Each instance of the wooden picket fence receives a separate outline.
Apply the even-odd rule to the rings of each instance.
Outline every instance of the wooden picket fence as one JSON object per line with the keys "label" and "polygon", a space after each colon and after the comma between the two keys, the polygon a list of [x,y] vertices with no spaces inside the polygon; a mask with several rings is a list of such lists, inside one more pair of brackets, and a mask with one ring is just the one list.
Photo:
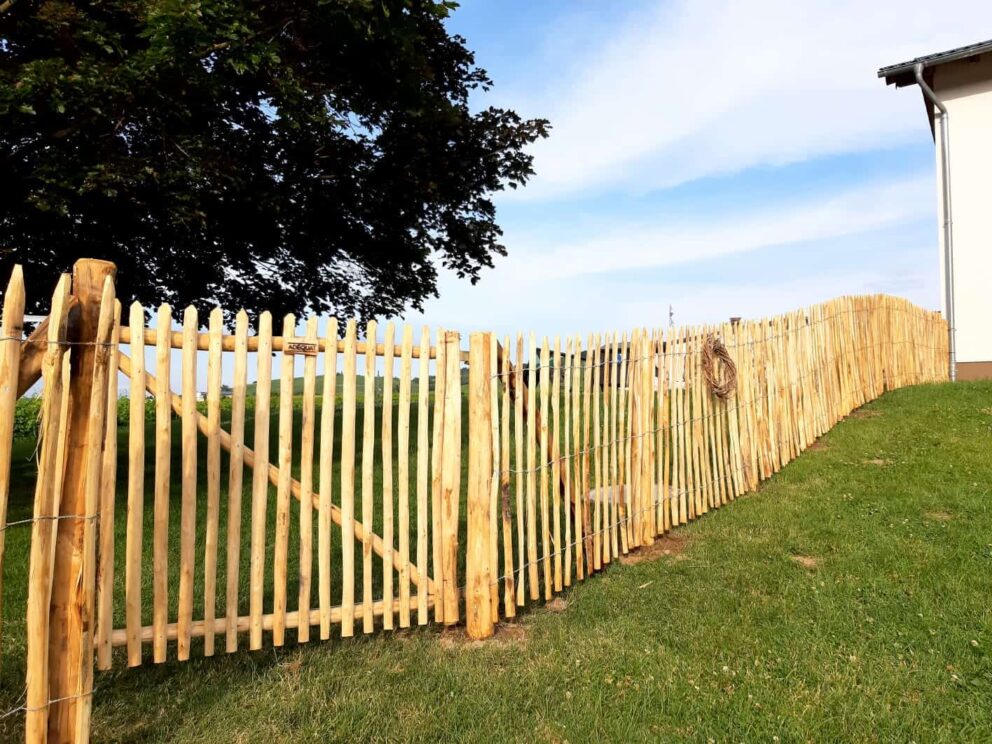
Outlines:
{"label": "wooden picket fence", "polygon": [[[373,631],[464,620],[469,636],[484,639],[528,602],[545,601],[631,551],[757,487],[851,411],[894,387],[947,380],[947,328],[940,315],[889,296],[845,297],[774,318],[709,326],[658,328],[555,339],[472,333],[465,351],[459,333],[370,323],[360,333],[356,323],[285,317],[277,337],[269,313],[260,314],[253,335],[245,312],[235,315],[231,334],[218,308],[203,322],[193,307],[176,319],[166,304],[150,314],[136,302],[122,318],[110,263],[82,261],[58,283],[47,322],[23,340],[24,287],[17,268],[4,297],[0,359],[0,516],[6,521],[14,406],[40,376],[43,388],[27,607],[26,740],[87,741],[95,669],[163,661],[286,644]],[[710,385],[732,373],[725,363],[705,378],[704,346],[723,342],[738,378],[731,395],[715,396]],[[130,387],[127,431],[117,430],[119,371]]]}

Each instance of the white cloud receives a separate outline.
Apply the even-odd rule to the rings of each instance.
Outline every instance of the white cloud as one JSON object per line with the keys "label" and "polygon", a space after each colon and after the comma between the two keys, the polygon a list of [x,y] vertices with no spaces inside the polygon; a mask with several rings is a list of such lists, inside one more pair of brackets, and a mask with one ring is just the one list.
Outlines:
{"label": "white cloud", "polygon": [[948,0],[937,5],[923,0],[750,0],[677,0],[631,15],[605,45],[587,50],[580,64],[545,70],[542,79],[557,79],[550,99],[543,84],[540,99],[527,102],[525,93],[512,92],[523,110],[548,116],[554,127],[551,138],[534,146],[537,175],[528,187],[507,199],[542,199],[613,187],[629,191],[644,191],[758,165],[781,164],[832,154],[894,146],[918,139],[927,126],[919,94],[889,89],[876,76],[877,67],[974,41],[992,24],[992,3],[969,0]]}
{"label": "white cloud", "polygon": [[[603,225],[581,242],[508,232],[507,241],[515,249],[475,286],[444,273],[440,282],[441,297],[428,303],[424,314],[409,317],[411,323],[425,322],[463,330],[480,329],[502,333],[533,329],[546,334],[665,324],[669,302],[676,306],[682,322],[706,322],[734,315],[754,316],[789,309],[840,294],[886,291],[887,284],[898,272],[899,292],[919,302],[934,303],[936,247],[919,246],[900,267],[885,261],[867,260],[856,266],[837,265],[831,276],[819,276],[803,269],[802,252],[810,241],[836,244],[858,239],[884,247],[887,238],[930,214],[919,207],[934,205],[933,178],[924,177],[857,186],[828,198],[812,197],[800,202],[775,202],[747,215],[669,224],[618,224],[608,214]],[[678,282],[673,275],[659,280],[657,270],[704,259],[724,258],[770,248],[794,249],[796,259],[790,271],[799,281],[767,278],[757,266],[745,276],[728,277],[715,266],[712,281]],[[919,261],[933,250],[934,262]]]}
{"label": "white cloud", "polygon": [[931,204],[934,194],[933,178],[921,177],[913,179],[864,185],[835,195],[798,203],[785,200],[769,204],[760,212],[741,217],[697,219],[690,223],[670,223],[663,225],[622,225],[582,241],[529,247],[529,240],[518,236],[514,244],[517,248],[504,270],[512,269],[521,280],[529,276],[553,275],[563,277],[661,267],[716,258],[757,249],[852,235],[902,223],[920,217],[920,204]]}

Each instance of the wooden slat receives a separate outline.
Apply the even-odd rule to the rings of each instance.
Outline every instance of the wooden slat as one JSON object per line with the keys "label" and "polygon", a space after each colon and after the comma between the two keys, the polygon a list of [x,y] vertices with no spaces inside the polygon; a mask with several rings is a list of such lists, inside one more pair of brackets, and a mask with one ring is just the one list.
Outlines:
{"label": "wooden slat", "polygon": [[656,405],[657,450],[656,471],[658,510],[656,518],[658,533],[663,535],[670,529],[670,511],[668,481],[668,400],[666,359],[664,355],[664,331],[660,328],[657,332],[655,349],[656,389],[657,400]]}
{"label": "wooden slat", "polygon": [[269,462],[269,428],[271,404],[271,352],[272,318],[268,312],[263,312],[260,316],[257,330],[258,342],[255,412],[254,425],[254,464],[252,486],[251,536],[250,555],[250,649],[256,650],[262,647],[262,626],[265,566],[266,522],[269,480],[266,472]]}
{"label": "wooden slat", "polygon": [[548,499],[549,463],[549,422],[551,418],[549,404],[550,352],[548,338],[544,337],[541,347],[539,379],[540,391],[539,446],[539,490],[538,495],[540,519],[542,559],[542,570],[545,600],[550,600],[552,596],[552,578]]}
{"label": "wooden slat", "polygon": [[666,333],[666,354],[665,365],[668,389],[667,431],[670,451],[667,460],[668,473],[665,478],[669,496],[670,526],[674,528],[679,525],[680,505],[679,497],[680,485],[678,477],[679,471],[678,462],[680,455],[678,432],[679,421],[676,404],[679,392],[678,349],[676,329],[670,327]]}
{"label": "wooden slat", "polygon": [[461,462],[461,423],[462,389],[460,375],[460,338],[457,332],[448,331],[444,335],[445,382],[442,393],[444,400],[442,430],[441,479],[442,564],[444,611],[444,624],[449,625],[457,624],[459,616],[458,544]]}
{"label": "wooden slat", "polygon": [[629,467],[631,442],[630,437],[630,418],[629,414],[630,392],[630,383],[628,379],[630,347],[628,336],[625,332],[618,340],[620,351],[620,362],[618,370],[618,416],[619,416],[617,437],[618,443],[618,477],[621,485],[620,506],[622,513],[622,524],[623,544],[622,551],[627,552],[632,546],[632,509],[631,480]]}
{"label": "wooden slat", "polygon": [[342,604],[341,637],[351,637],[354,633],[355,592],[355,536],[354,513],[356,450],[356,405],[357,401],[356,354],[357,326],[355,320],[348,320],[346,327],[343,351],[341,464],[340,468],[341,488],[342,582]]}
{"label": "wooden slat", "polygon": [[616,339],[620,350],[620,363],[617,380],[619,387],[617,395],[618,420],[617,425],[617,476],[620,480],[621,492],[620,496],[623,512],[623,532],[626,533],[627,549],[634,547],[633,537],[634,533],[630,469],[630,384],[627,378],[629,365],[630,347],[628,336],[624,333]]}
{"label": "wooden slat", "polygon": [[564,485],[563,499],[564,503],[563,587],[570,587],[572,582],[572,519],[571,515],[574,508],[572,466],[573,462],[572,437],[572,368],[573,364],[572,339],[566,336],[564,348],[564,356],[562,364],[563,384],[562,400],[564,408],[563,437],[561,455],[562,460],[561,467]]}
{"label": "wooden slat", "polygon": [[[621,554],[621,542],[620,535],[622,531],[620,501],[622,491],[619,483],[618,430],[618,366],[617,362],[618,346],[618,332],[609,335],[606,364],[604,367],[605,381],[606,418],[605,437],[607,443],[604,449],[604,471],[608,486],[610,510],[610,553],[606,555],[607,560],[617,557]],[[622,539],[622,545],[626,549],[626,539]]]}
{"label": "wooden slat", "polygon": [[[155,635],[153,646],[153,659],[155,663],[163,663],[167,657],[167,642],[165,634],[165,627],[168,621],[169,593],[168,563],[169,559],[169,514],[171,471],[172,429],[172,414],[170,394],[171,347],[166,343],[167,336],[160,333],[156,351],[156,375],[159,383],[155,396],[155,475],[153,537],[153,623]],[[157,325],[162,328],[171,328],[172,320],[171,308],[165,303],[158,308]]]}
{"label": "wooden slat", "polygon": [[583,554],[583,512],[581,505],[583,498],[582,455],[581,423],[582,413],[582,354],[581,339],[576,335],[572,340],[572,408],[571,412],[572,442],[571,448],[572,456],[570,465],[571,479],[571,491],[569,499],[574,526],[572,543],[574,544],[575,562],[575,575],[577,580],[584,579]]}
{"label": "wooden slat", "polygon": [[536,421],[533,412],[537,410],[537,347],[535,335],[532,331],[529,338],[528,359],[527,407],[528,413],[526,424],[526,447],[527,451],[526,470],[527,526],[527,556],[530,599],[537,600],[540,595],[538,572],[537,505],[537,489],[536,470],[537,466],[536,443]]}
{"label": "wooden slat", "polygon": [[553,354],[551,401],[552,425],[550,455],[552,464],[550,497],[552,501],[552,512],[554,568],[554,592],[561,592],[563,587],[562,564],[561,505],[561,466],[559,452],[561,437],[561,346],[560,337],[555,336]]}
{"label": "wooden slat", "polygon": [[121,305],[118,299],[115,303],[109,362],[110,372],[107,387],[105,404],[106,410],[99,515],[99,551],[97,573],[97,612],[96,619],[97,669],[108,670],[112,664],[112,648],[110,639],[114,624],[113,609],[114,587],[115,520],[118,422],[117,418],[118,388],[117,360],[121,315]]}
{"label": "wooden slat", "polygon": [[[299,570],[297,607],[301,616],[309,618],[311,605],[311,579],[313,559],[312,547],[314,450],[317,356],[304,357],[300,447],[300,472],[301,494],[299,502]],[[317,317],[311,316],[306,322],[305,339],[306,343],[317,344]],[[297,639],[301,644],[310,640],[310,627],[308,622],[298,626]]]}
{"label": "wooden slat", "polygon": [[444,331],[440,329],[437,332],[437,360],[434,379],[434,399],[432,428],[430,505],[431,523],[432,568],[435,581],[441,585],[437,599],[434,603],[434,622],[443,622],[445,606],[443,595],[445,578],[443,570],[442,555],[441,475],[442,433],[443,411],[445,400],[443,393],[446,374]]}
{"label": "wooden slat", "polygon": [[705,430],[705,421],[708,410],[704,405],[704,392],[708,397],[708,391],[702,374],[701,363],[701,354],[703,339],[703,333],[701,328],[696,328],[694,332],[693,379],[693,406],[694,458],[696,465],[696,492],[697,496],[696,509],[697,518],[708,511],[706,499],[710,484],[709,469],[709,458],[706,453]]}
{"label": "wooden slat", "polygon": [[338,326],[336,318],[329,318],[325,334],[324,369],[321,404],[319,468],[318,543],[318,573],[320,616],[320,636],[322,640],[330,639],[332,595],[332,522],[333,474],[337,373],[337,344]]}
{"label": "wooden slat", "polygon": [[642,535],[641,486],[643,429],[641,363],[641,339],[639,330],[633,330],[629,346],[631,358],[628,365],[629,373],[630,400],[629,419],[630,423],[629,458],[629,476],[627,484],[630,495],[628,500],[630,504],[631,547],[638,547],[642,546]]}
{"label": "wooden slat", "polygon": [[[701,458],[700,463],[702,475],[702,514],[717,506],[717,502],[715,498],[715,480],[717,472],[714,424],[713,397],[703,376],[700,360],[700,375],[697,387],[700,407],[698,413],[701,445],[700,454]],[[712,333],[711,327],[703,327],[700,332],[701,343],[705,343],[706,338]]]}
{"label": "wooden slat", "polygon": [[602,547],[604,540],[603,527],[604,523],[603,503],[604,485],[602,467],[602,447],[603,443],[601,419],[602,397],[602,367],[601,338],[598,334],[593,337],[591,347],[593,372],[592,387],[592,423],[593,447],[590,454],[594,473],[593,497],[594,501],[592,530],[593,538],[593,566],[595,570],[601,570],[603,563],[603,554]]}
{"label": "wooden slat", "polygon": [[511,377],[510,346],[510,336],[504,336],[500,369],[502,387],[501,416],[501,434],[499,471],[500,505],[502,524],[504,567],[504,616],[510,619],[516,615],[516,597],[512,516],[510,504],[510,473],[511,465],[510,452],[510,411],[513,404],[510,393]]}
{"label": "wooden slat", "polygon": [[128,666],[136,666],[141,664],[141,647],[139,637],[141,625],[142,602],[141,593],[143,507],[144,502],[145,392],[144,373],[145,375],[143,338],[140,331],[144,324],[144,311],[140,304],[136,302],[131,305],[129,312],[129,322],[136,338],[130,349],[134,360],[131,371],[129,418],[128,479],[128,497],[125,560],[125,616],[128,635]]}
{"label": "wooden slat", "polygon": [[614,436],[612,429],[615,416],[615,409],[612,398],[612,372],[615,360],[615,334],[610,334],[602,340],[601,353],[602,423],[602,441],[600,456],[602,462],[604,510],[604,528],[602,550],[602,562],[607,565],[619,551],[617,528],[617,503],[615,487],[615,481],[612,477],[611,464],[611,451],[615,451]]}
{"label": "wooden slat", "polygon": [[413,330],[411,326],[403,325],[400,362],[397,431],[397,464],[398,506],[397,511],[398,527],[399,573],[398,577],[399,589],[399,624],[401,628],[410,628],[410,586],[408,565],[410,557],[410,474],[409,463]]}
{"label": "wooden slat", "polygon": [[579,498],[577,509],[581,511],[582,532],[577,531],[577,565],[581,563],[578,573],[580,579],[593,572],[593,548],[591,531],[596,528],[589,518],[590,466],[590,458],[593,454],[592,427],[593,352],[594,346],[594,337],[589,334],[584,359],[583,402],[583,441],[581,471],[581,487],[578,494]]}
{"label": "wooden slat", "polygon": [[190,627],[192,622],[197,502],[197,427],[196,423],[197,365],[196,333],[198,326],[197,310],[189,306],[184,312],[183,331],[186,340],[182,352],[182,483],[179,592],[178,603],[178,657],[180,661],[188,659],[190,654]]}
{"label": "wooden slat", "polygon": [[[293,455],[293,391],[295,376],[295,355],[283,352],[280,363],[278,438],[278,459],[279,475],[276,498],[275,539],[273,549],[273,619],[272,640],[274,647],[283,646],[285,639],[285,618],[287,611],[287,571],[290,525],[290,510]],[[295,338],[296,319],[294,315],[288,313],[283,320],[283,338]]]}
{"label": "wooden slat", "polygon": [[393,630],[394,503],[393,462],[392,440],[393,410],[394,341],[395,331],[393,322],[388,322],[385,327],[384,336],[385,353],[383,363],[383,393],[381,433],[381,456],[383,540],[385,547],[382,564],[384,613],[383,618],[383,629]]}
{"label": "wooden slat", "polygon": [[702,487],[700,469],[700,448],[699,444],[700,424],[700,414],[698,366],[698,332],[696,328],[689,328],[686,362],[686,402],[687,466],[689,506],[689,518],[694,520],[701,515],[702,509],[701,491]]}
{"label": "wooden slat", "polygon": [[514,442],[515,446],[514,473],[516,506],[517,550],[517,563],[516,600],[518,606],[524,606],[526,582],[528,576],[525,555],[526,536],[524,490],[526,463],[524,459],[524,442],[525,444],[523,411],[524,399],[523,389],[524,349],[524,341],[522,333],[518,333],[516,347],[516,364],[514,370],[514,390],[518,391],[514,398]]}
{"label": "wooden slat", "polygon": [[652,350],[652,334],[646,330],[642,333],[641,358],[642,398],[643,419],[641,489],[642,533],[642,545],[653,545],[656,534],[655,524],[654,482],[654,459],[656,455],[654,447],[653,426],[654,382]]}
{"label": "wooden slat", "polygon": [[231,400],[231,442],[229,466],[226,565],[226,582],[225,615],[228,625],[226,636],[226,652],[235,652],[238,647],[238,638],[235,626],[239,611],[239,580],[241,556],[241,533],[244,465],[244,437],[247,379],[247,343],[248,317],[246,311],[240,310],[235,319],[235,345]]}
{"label": "wooden slat", "polygon": [[12,447],[17,397],[17,385],[13,383],[18,379],[21,354],[21,341],[25,301],[25,293],[22,267],[15,264],[4,295],[2,322],[0,326],[0,620],[2,620],[2,587],[5,532],[2,526],[6,524],[10,486]]}
{"label": "wooden slat", "polygon": [[[376,338],[377,328],[377,321],[369,321],[366,331],[367,341],[364,368],[364,395],[362,472],[361,495],[363,524],[372,525],[374,511],[375,425],[375,375],[376,359],[373,342]],[[374,629],[374,619],[371,609],[373,586],[373,559],[371,531],[362,539],[363,575],[363,631],[370,634]]]}
{"label": "wooden slat", "polygon": [[221,308],[214,308],[209,317],[210,347],[208,351],[207,392],[207,414],[208,422],[207,445],[207,502],[204,547],[204,621],[208,631],[204,637],[204,656],[214,655],[214,636],[211,631],[216,614],[217,574],[217,562],[219,527],[219,512],[221,477],[220,434],[220,407],[222,368],[222,357],[221,340],[223,329],[223,314]]}
{"label": "wooden slat", "polygon": [[499,621],[499,527],[502,522],[499,505],[501,490],[501,449],[500,438],[498,366],[498,345],[495,334],[486,334],[488,346],[489,378],[489,410],[491,439],[490,496],[490,544],[489,567],[490,574],[488,587],[491,601],[491,615],[494,622]]}
{"label": "wooden slat", "polygon": [[684,367],[683,363],[681,329],[674,329],[668,334],[669,346],[669,364],[672,393],[670,410],[671,458],[672,527],[682,524],[683,504],[682,496],[684,485],[682,460],[683,456],[681,402],[684,385]]}
{"label": "wooden slat", "polygon": [[[417,565],[426,570],[429,552],[428,537],[428,514],[430,438],[429,431],[429,364],[430,330],[425,325],[421,330],[419,351],[418,382],[417,453],[417,511],[416,515],[417,533]],[[428,624],[428,605],[427,582],[421,582],[418,587],[417,596],[418,625]],[[436,596],[429,599],[436,602]]]}
{"label": "wooden slat", "polygon": [[64,426],[68,416],[69,356],[60,342],[65,339],[66,314],[69,297],[69,275],[63,274],[53,296],[47,331],[48,342],[41,369],[43,382],[42,407],[39,426],[40,443],[30,552],[26,620],[27,643],[26,674],[26,708],[25,739],[29,742],[47,741],[49,698],[49,604],[52,588],[54,549],[61,494],[60,478],[65,450]]}

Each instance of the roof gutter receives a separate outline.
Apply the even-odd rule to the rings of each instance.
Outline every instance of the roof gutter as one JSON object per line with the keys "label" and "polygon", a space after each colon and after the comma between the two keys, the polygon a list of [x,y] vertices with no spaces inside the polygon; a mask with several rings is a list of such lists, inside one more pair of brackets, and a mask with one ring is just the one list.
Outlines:
{"label": "roof gutter", "polygon": [[917,62],[914,66],[914,77],[924,96],[939,112],[938,118],[940,122],[941,182],[943,221],[942,225],[944,248],[946,321],[948,325],[949,375],[952,382],[956,380],[955,306],[954,299],[953,242],[951,200],[951,180],[949,142],[949,118],[947,109],[924,79],[923,74],[924,65]]}

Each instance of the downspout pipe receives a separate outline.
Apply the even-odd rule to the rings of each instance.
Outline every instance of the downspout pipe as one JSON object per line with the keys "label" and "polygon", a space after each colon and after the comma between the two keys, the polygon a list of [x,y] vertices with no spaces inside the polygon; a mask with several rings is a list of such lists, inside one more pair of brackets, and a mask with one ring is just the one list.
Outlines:
{"label": "downspout pipe", "polygon": [[946,319],[948,324],[949,376],[952,382],[956,380],[955,306],[954,301],[953,238],[951,200],[951,179],[949,141],[949,118],[947,108],[938,98],[923,76],[924,65],[918,62],[914,67],[915,78],[924,96],[939,112],[940,129],[941,175],[943,222],[942,226],[944,249]]}

